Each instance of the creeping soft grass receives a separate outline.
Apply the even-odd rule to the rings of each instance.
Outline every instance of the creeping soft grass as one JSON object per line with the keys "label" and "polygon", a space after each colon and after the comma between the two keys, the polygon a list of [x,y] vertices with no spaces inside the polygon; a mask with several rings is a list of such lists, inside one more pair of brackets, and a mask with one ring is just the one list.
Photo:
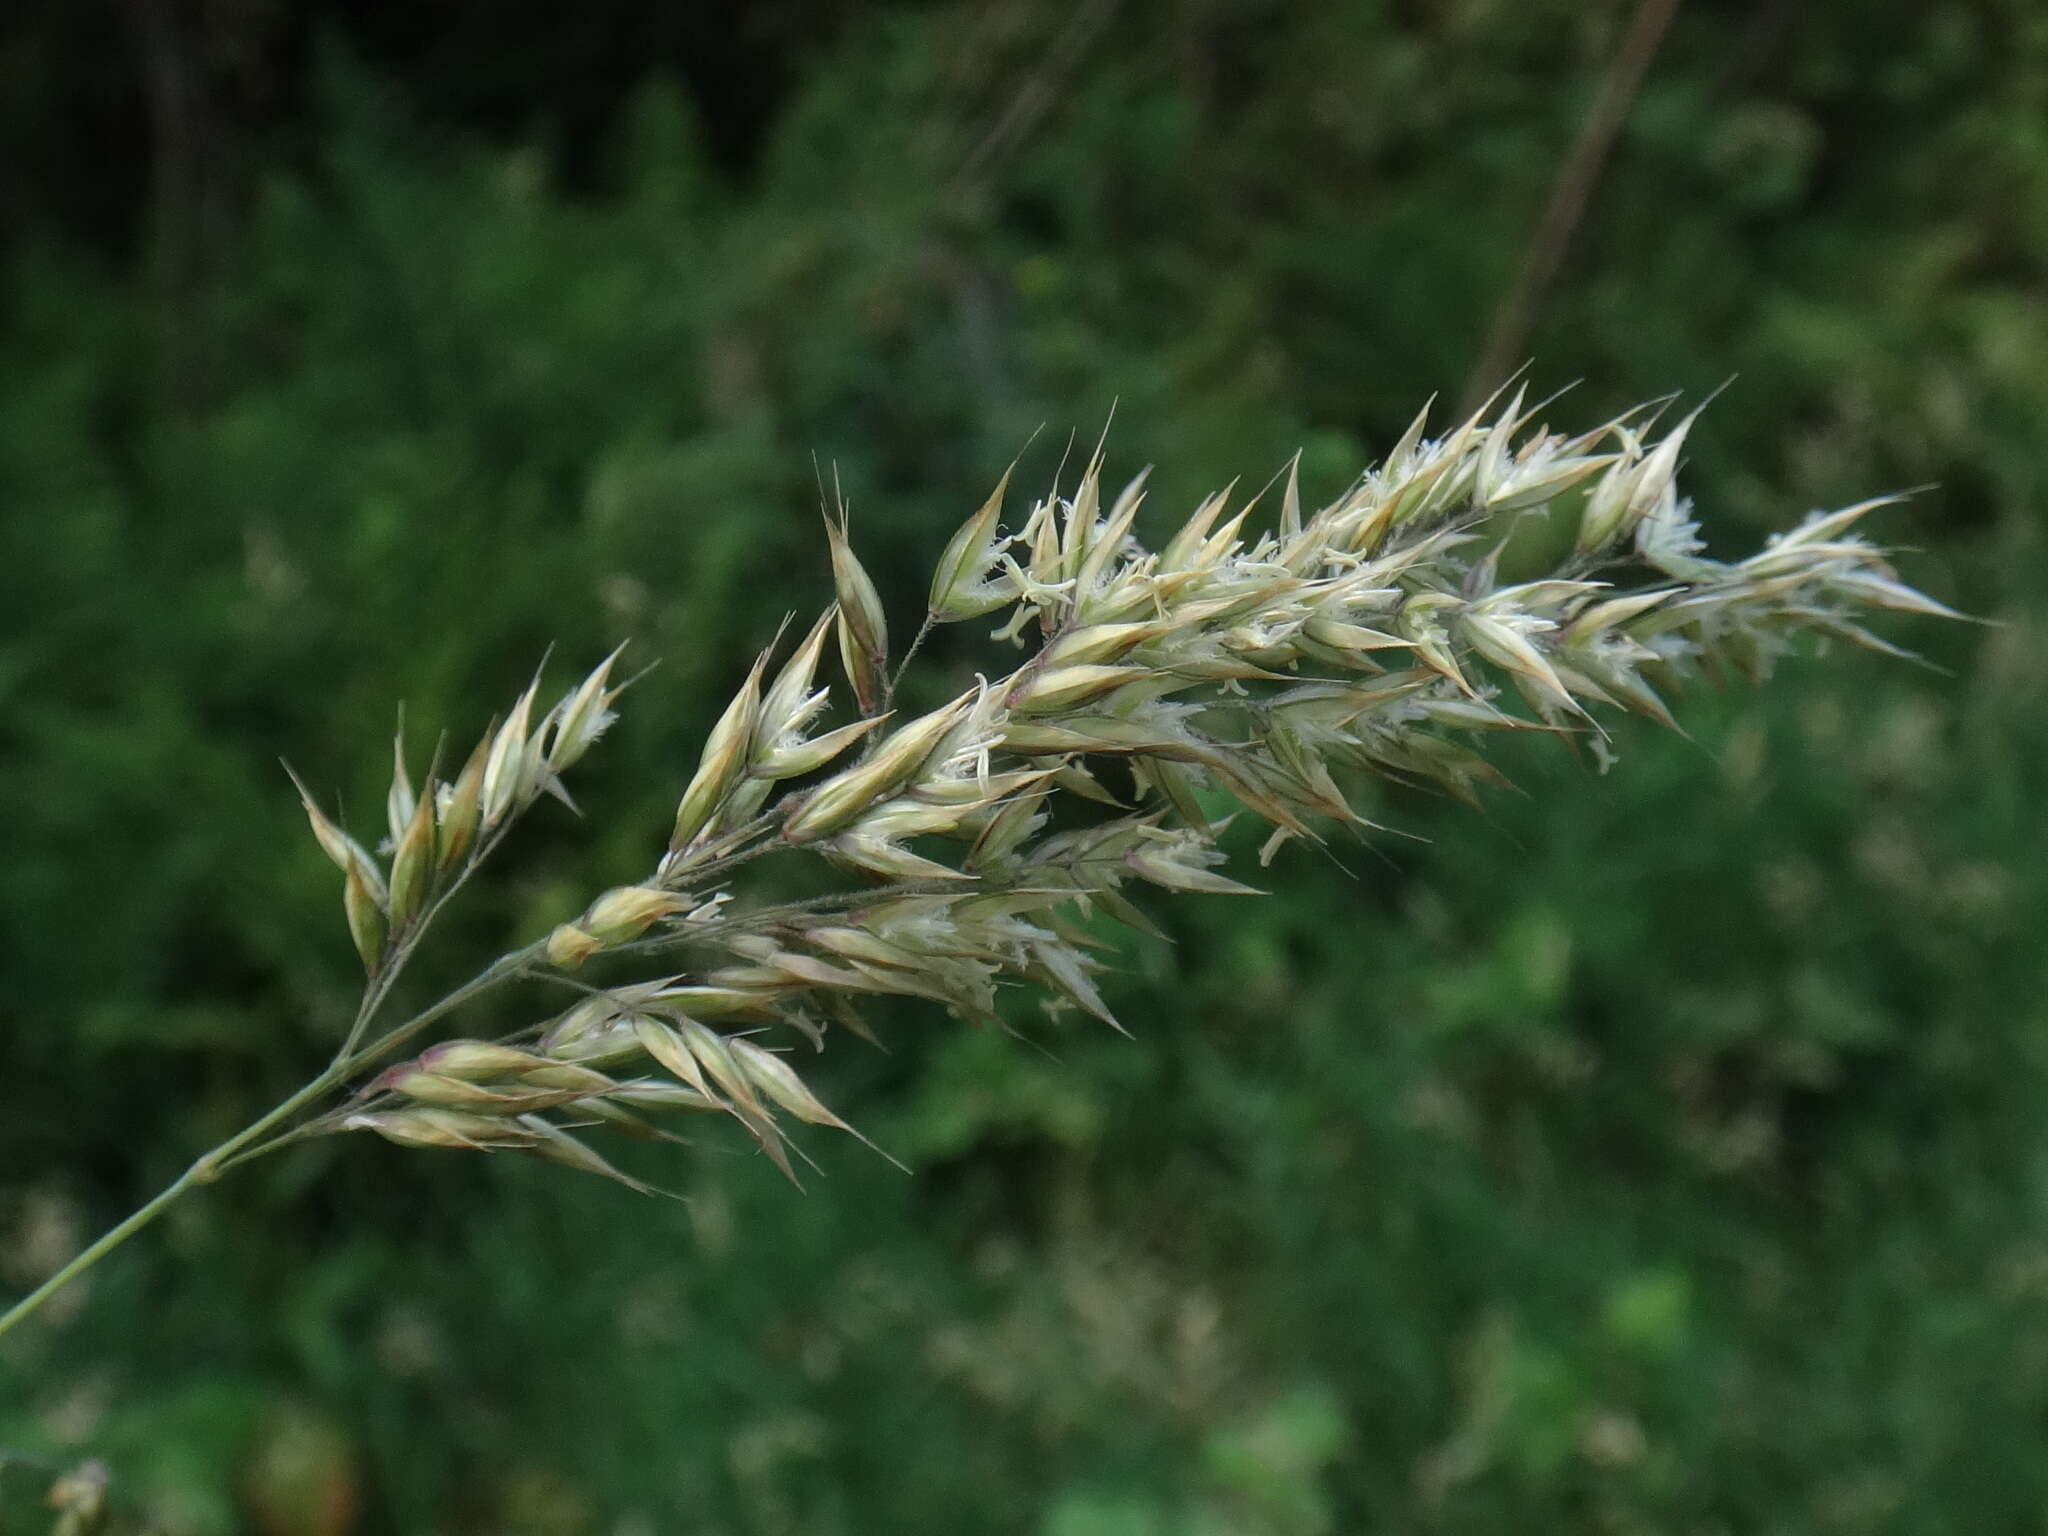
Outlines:
{"label": "creeping soft grass", "polygon": [[[1865,626],[1875,610],[1954,616],[1906,584],[1854,525],[1892,497],[1814,515],[1734,564],[1705,558],[1677,478],[1690,416],[1659,438],[1647,407],[1574,436],[1550,432],[1517,394],[1432,439],[1421,415],[1388,455],[1327,506],[1305,512],[1292,470],[1244,507],[1223,491],[1204,500],[1156,550],[1137,540],[1145,476],[1111,491],[1099,447],[1075,482],[1004,526],[1006,479],[940,553],[914,639],[900,648],[841,511],[825,518],[834,599],[791,645],[764,648],[712,729],[644,879],[594,896],[580,916],[511,950],[412,1018],[384,1016],[393,987],[446,905],[497,855],[520,817],[564,784],[615,717],[617,653],[544,708],[538,676],[448,773],[436,762],[416,785],[400,733],[382,835],[354,836],[300,789],[315,838],[340,873],[342,913],[367,975],[356,1018],[329,1067],[266,1115],[199,1158],[179,1179],[0,1316],[1,1334],[182,1197],[237,1165],[306,1138],[366,1131],[410,1147],[524,1153],[645,1188],[605,1159],[599,1134],[671,1141],[686,1116],[725,1117],[794,1180],[793,1123],[859,1134],[808,1088],[791,1057],[844,1031],[864,1037],[863,1001],[883,995],[921,999],[969,1024],[1000,1023],[1004,987],[1027,983],[1046,1003],[1117,1025],[1094,980],[1103,963],[1091,916],[1147,928],[1142,887],[1195,897],[1256,895],[1218,847],[1223,825],[1241,813],[1266,827],[1262,866],[1291,841],[1322,845],[1370,831],[1346,787],[1366,775],[1475,802],[1501,776],[1484,749],[1507,732],[1549,733],[1608,761],[1603,714],[1624,710],[1676,725],[1667,699],[1699,675],[1762,678],[1802,634],[1904,653]],[[932,625],[987,621],[1011,658],[932,711],[906,718],[894,698]],[[491,1041],[453,1033],[467,1004],[535,974],[570,983],[574,1005]],[[1557,568],[1533,580],[1503,580],[1501,553],[1520,521],[1541,516],[1569,524],[1571,548]],[[842,877],[830,894],[789,902],[749,899],[749,867],[765,857],[822,860]],[[834,717],[828,652],[847,681],[851,708]]]}

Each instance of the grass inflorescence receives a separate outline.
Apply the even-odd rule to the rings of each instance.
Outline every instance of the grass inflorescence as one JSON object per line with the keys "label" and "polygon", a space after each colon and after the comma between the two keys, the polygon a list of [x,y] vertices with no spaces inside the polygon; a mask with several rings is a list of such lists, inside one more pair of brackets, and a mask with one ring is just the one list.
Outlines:
{"label": "grass inflorescence", "polygon": [[[861,1006],[879,995],[923,999],[970,1023],[998,1023],[1005,984],[1031,983],[1049,1004],[1117,1024],[1100,991],[1096,916],[1150,928],[1135,889],[1238,896],[1257,892],[1226,872],[1218,834],[1240,812],[1266,826],[1262,865],[1291,839],[1320,844],[1371,828],[1352,802],[1361,776],[1421,787],[1477,804],[1480,788],[1503,781],[1486,748],[1510,733],[1549,733],[1608,757],[1602,713],[1622,710],[1675,726],[1668,699],[1699,675],[1762,678],[1802,634],[1903,653],[1865,626],[1874,610],[1954,616],[1904,582],[1854,525],[1891,497],[1813,515],[1738,562],[1707,558],[1677,481],[1690,416],[1657,438],[1648,407],[1571,436],[1536,425],[1521,393],[1432,438],[1421,415],[1385,458],[1324,507],[1305,511],[1293,470],[1244,507],[1210,495],[1155,550],[1137,539],[1146,476],[1110,491],[1099,447],[1070,491],[1047,494],[1005,528],[1007,476],[940,553],[914,639],[901,653],[842,510],[825,519],[834,599],[787,651],[764,649],[710,731],[662,848],[641,880],[614,889],[408,1020],[379,1023],[393,984],[447,901],[499,850],[510,827],[590,750],[614,718],[616,652],[544,710],[537,677],[449,775],[413,784],[400,735],[380,848],[373,853],[302,794],[315,837],[341,872],[343,912],[368,977],[354,1027],[325,1073],[220,1148],[0,1320],[3,1330],[198,1182],[305,1136],[367,1130],[406,1146],[524,1152],[639,1186],[591,1145],[592,1130],[666,1140],[678,1115],[726,1115],[792,1178],[788,1121],[851,1131],[802,1081],[787,1047],[867,1030]],[[987,621],[1016,661],[920,715],[896,710],[897,682],[932,626]],[[566,977],[603,955],[611,980],[579,986],[575,1004],[499,1039],[422,1039],[482,993],[535,971]],[[822,860],[841,877],[833,893],[791,903],[749,901],[748,875],[766,857]],[[1509,581],[1503,550],[1528,518],[1550,518],[1556,568]],[[828,651],[847,680],[851,709],[833,716]]]}

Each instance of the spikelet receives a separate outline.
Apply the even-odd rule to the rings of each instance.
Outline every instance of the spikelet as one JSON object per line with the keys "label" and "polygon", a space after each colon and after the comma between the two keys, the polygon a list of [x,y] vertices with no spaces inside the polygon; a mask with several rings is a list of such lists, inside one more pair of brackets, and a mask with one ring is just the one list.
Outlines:
{"label": "spikelet", "polygon": [[887,622],[876,587],[851,549],[847,519],[843,511],[837,523],[827,514],[826,525],[837,604],[835,627],[842,662],[863,713],[875,711],[883,695],[888,656]]}

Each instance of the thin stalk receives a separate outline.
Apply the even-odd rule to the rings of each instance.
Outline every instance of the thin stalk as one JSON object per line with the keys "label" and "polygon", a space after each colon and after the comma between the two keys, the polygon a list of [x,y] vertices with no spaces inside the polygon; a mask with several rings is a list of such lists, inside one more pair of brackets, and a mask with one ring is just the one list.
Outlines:
{"label": "thin stalk", "polygon": [[886,714],[893,706],[894,694],[935,625],[936,617],[928,612],[893,675],[886,680],[883,697],[880,704],[880,712]]}
{"label": "thin stalk", "polygon": [[545,941],[538,941],[504,954],[461,986],[351,1055],[344,1064],[342,1077],[352,1076],[365,1065],[398,1049],[450,1012],[517,975],[532,961],[545,953]]}
{"label": "thin stalk", "polygon": [[192,1189],[215,1178],[229,1157],[334,1087],[340,1076],[335,1066],[330,1067],[247,1128],[201,1156],[165,1189],[108,1231],[0,1316],[0,1337],[38,1310],[47,1300],[157,1218]]}
{"label": "thin stalk", "polygon": [[[177,1179],[108,1231],[0,1316],[0,1337],[38,1310],[46,1301],[162,1215],[182,1197],[234,1166],[274,1150],[293,1139],[292,1131],[264,1143],[261,1138],[346,1081],[371,1062],[394,1051],[448,1013],[516,974],[544,948],[536,943],[507,953],[460,987],[366,1046],[339,1055],[319,1074],[263,1116],[195,1160]],[[383,998],[403,961],[402,952],[384,969],[381,988],[375,982],[366,992],[357,1033]]]}

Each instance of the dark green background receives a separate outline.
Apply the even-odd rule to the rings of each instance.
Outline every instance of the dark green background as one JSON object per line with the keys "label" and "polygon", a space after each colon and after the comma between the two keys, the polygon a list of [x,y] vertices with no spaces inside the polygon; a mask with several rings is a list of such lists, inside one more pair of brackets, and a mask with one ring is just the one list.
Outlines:
{"label": "dark green background", "polygon": [[[104,1456],[123,1509],[166,1533],[1030,1533],[1034,1536],[1304,1536],[1325,1532],[1974,1533],[2048,1529],[2048,1019],[2042,495],[2048,476],[2048,15],[2027,0],[1829,5],[1693,0],[1660,53],[1526,345],[1561,426],[1735,378],[1693,436],[1687,480],[1721,554],[1821,506],[1936,481],[1872,523],[1914,582],[2001,627],[1890,624],[1938,670],[1838,652],[1796,658],[1767,689],[1690,697],[1687,740],[1626,723],[1614,772],[1530,746],[1484,816],[1404,795],[1373,810],[1412,834],[1331,864],[1290,851],[1263,902],[1154,901],[1177,944],[1134,944],[1110,994],[1139,1039],[1068,1023],[1018,1043],[909,1008],[885,1020],[889,1056],[844,1042],[813,1068],[819,1089],[916,1170],[906,1179],[851,1143],[806,1139],[826,1173],[798,1196],[731,1137],[622,1161],[691,1195],[680,1206],[520,1160],[402,1152],[359,1136],[282,1155],[196,1198],[0,1348],[0,1444],[62,1462]],[[1158,517],[1303,448],[1306,489],[1333,495],[1433,391],[1456,399],[1630,10],[1572,0],[1311,4],[1224,0],[893,6],[372,6],[38,0],[12,9],[0,55],[0,246],[0,1279],[11,1294],[314,1070],[335,1047],[357,984],[334,885],[276,764],[282,754],[372,827],[398,700],[422,734],[471,739],[553,643],[563,680],[621,640],[659,664],[578,778],[586,820],[544,810],[420,968],[423,992],[647,867],[708,720],[782,616],[827,594],[812,456],[843,478],[861,549],[907,629],[938,546],[1030,436],[1028,487],[1116,406],[1112,469],[1152,464]],[[932,696],[993,654],[973,624],[929,648]],[[35,1529],[43,1477],[0,1471],[0,1529]],[[535,993],[471,1020],[481,1033],[552,1003]]]}

